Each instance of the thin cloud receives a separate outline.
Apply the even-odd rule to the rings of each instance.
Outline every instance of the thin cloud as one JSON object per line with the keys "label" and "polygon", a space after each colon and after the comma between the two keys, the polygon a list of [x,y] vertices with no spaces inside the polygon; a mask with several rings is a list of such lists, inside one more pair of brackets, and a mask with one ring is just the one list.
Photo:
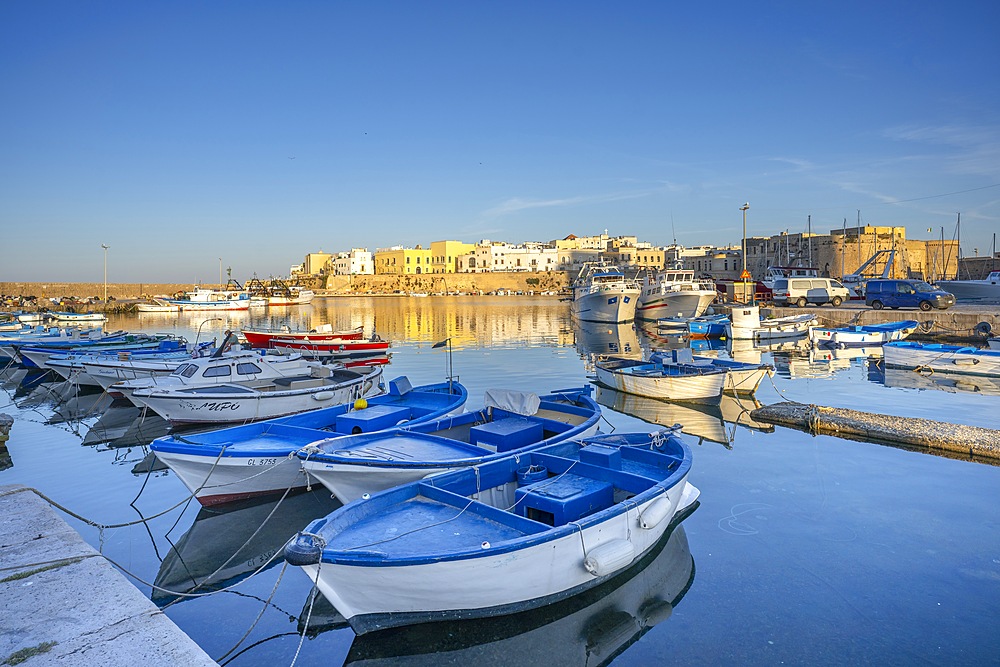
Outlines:
{"label": "thin cloud", "polygon": [[485,218],[494,218],[526,210],[540,208],[567,207],[640,198],[648,196],[649,192],[639,192],[637,193],[612,193],[600,195],[572,197],[559,199],[533,200],[516,197],[509,199],[494,207],[483,211],[481,216]]}

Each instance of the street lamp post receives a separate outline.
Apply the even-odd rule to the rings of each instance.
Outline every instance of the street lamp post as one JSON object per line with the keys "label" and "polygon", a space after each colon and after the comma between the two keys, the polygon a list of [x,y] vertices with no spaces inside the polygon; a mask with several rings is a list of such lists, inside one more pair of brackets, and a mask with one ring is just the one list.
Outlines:
{"label": "street lamp post", "polygon": [[746,256],[747,252],[746,233],[746,211],[750,208],[748,203],[746,203],[738,209],[741,210],[743,214],[743,248],[742,246],[743,270],[741,276],[741,280],[746,280],[747,266],[747,260]]}
{"label": "street lamp post", "polygon": [[219,288],[221,291],[224,287],[223,283],[222,285],[223,262],[221,257],[219,257]]}
{"label": "street lamp post", "polygon": [[104,297],[103,299],[106,309],[107,305],[107,252],[110,246],[106,244],[101,244],[101,246],[104,250]]}

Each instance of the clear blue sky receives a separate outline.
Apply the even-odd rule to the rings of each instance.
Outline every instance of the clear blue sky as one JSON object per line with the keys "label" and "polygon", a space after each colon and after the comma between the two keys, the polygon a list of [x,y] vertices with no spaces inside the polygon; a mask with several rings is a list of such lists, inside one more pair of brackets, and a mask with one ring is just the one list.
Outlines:
{"label": "clear blue sky", "polygon": [[439,239],[545,241],[572,234],[634,234],[656,244],[740,243],[742,203],[747,202],[749,235],[805,231],[809,214],[814,232],[857,223],[906,226],[910,238],[953,238],[959,211],[964,254],[987,254],[1000,222],[1000,3],[996,2],[417,2],[103,2],[16,0],[0,3],[0,216],[4,237],[0,280],[102,281],[105,242],[110,282],[216,282],[220,257],[238,279],[283,274],[310,251],[423,244]]}

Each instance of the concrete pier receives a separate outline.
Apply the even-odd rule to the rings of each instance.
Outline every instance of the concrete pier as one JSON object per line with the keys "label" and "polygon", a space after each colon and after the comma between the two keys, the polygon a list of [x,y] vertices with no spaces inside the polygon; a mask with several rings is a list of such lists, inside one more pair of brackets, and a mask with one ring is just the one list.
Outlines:
{"label": "concrete pier", "polygon": [[790,426],[816,434],[820,433],[887,443],[951,452],[1000,464],[1000,431],[978,427],[954,424],[925,419],[901,417],[828,407],[789,402],[784,402],[755,409],[750,413],[754,421]]}
{"label": "concrete pier", "polygon": [[103,557],[80,537],[46,502],[24,486],[0,486],[0,618],[0,664],[14,664],[22,658],[29,667],[49,665],[100,665],[104,666],[165,665],[216,665],[213,660]]}

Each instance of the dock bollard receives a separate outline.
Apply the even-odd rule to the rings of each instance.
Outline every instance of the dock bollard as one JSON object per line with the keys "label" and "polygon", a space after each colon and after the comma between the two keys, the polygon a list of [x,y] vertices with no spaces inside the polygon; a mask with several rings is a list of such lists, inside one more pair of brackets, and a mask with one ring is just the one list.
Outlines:
{"label": "dock bollard", "polygon": [[0,443],[6,442],[9,438],[9,432],[14,422],[14,418],[8,414],[4,413],[0,413]]}

